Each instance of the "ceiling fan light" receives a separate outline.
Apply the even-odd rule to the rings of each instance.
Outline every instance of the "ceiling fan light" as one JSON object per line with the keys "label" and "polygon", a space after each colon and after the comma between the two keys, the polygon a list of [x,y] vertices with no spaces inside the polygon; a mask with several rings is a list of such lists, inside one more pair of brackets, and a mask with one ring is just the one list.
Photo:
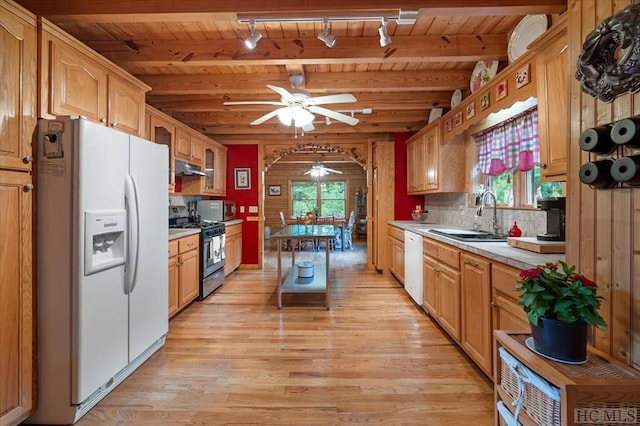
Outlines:
{"label": "ceiling fan light", "polygon": [[392,41],[387,31],[387,22],[386,18],[383,18],[382,23],[378,30],[380,37],[380,45],[381,47],[385,47],[390,44],[391,44]]}
{"label": "ceiling fan light", "polygon": [[279,120],[283,125],[287,126],[291,126],[293,118],[293,112],[290,108],[286,107],[288,108],[282,108],[277,111],[277,115]]}
{"label": "ceiling fan light", "polygon": [[312,123],[314,119],[314,115],[307,110],[303,108],[299,107],[300,108],[292,108],[292,114],[293,120],[296,127],[303,127],[308,125]]}

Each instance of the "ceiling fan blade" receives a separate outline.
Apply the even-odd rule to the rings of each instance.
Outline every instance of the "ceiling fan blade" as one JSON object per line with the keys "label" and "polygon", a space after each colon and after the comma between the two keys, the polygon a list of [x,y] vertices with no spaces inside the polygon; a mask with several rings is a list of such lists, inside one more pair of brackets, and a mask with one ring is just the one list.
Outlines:
{"label": "ceiling fan blade", "polygon": [[309,111],[317,113],[334,119],[353,126],[357,124],[359,120],[353,117],[322,107],[312,105],[308,107]]}
{"label": "ceiling fan blade", "polygon": [[258,125],[263,123],[271,118],[276,116],[279,109],[272,111],[262,116],[250,123],[250,125]]}
{"label": "ceiling fan blade", "polygon": [[286,105],[281,102],[273,101],[231,101],[227,102],[224,102],[223,105],[271,105],[282,106]]}
{"label": "ceiling fan blade", "polygon": [[337,170],[335,170],[330,168],[324,167],[323,169],[326,171],[334,173],[341,174],[344,172]]}
{"label": "ceiling fan blade", "polygon": [[290,92],[285,89],[281,87],[267,84],[267,87],[279,94],[280,96],[284,98],[288,98],[292,96]]}
{"label": "ceiling fan blade", "polygon": [[335,103],[350,103],[358,101],[352,94],[337,94],[335,95],[329,95],[325,96],[313,97],[307,100],[308,105],[319,105]]}

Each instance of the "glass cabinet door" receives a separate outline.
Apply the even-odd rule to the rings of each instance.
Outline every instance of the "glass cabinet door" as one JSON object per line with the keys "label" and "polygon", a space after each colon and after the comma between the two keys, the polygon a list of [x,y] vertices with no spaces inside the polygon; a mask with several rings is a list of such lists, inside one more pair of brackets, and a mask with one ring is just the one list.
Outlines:
{"label": "glass cabinet door", "polygon": [[204,178],[204,191],[212,191],[214,188],[214,165],[215,155],[214,151],[211,147],[207,146],[205,149],[205,171],[206,175]]}

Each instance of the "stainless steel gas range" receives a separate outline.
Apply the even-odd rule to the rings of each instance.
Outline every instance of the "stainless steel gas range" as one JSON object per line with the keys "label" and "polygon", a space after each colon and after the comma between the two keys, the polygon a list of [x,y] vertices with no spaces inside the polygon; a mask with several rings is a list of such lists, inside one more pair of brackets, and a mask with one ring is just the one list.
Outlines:
{"label": "stainless steel gas range", "polygon": [[225,248],[225,225],[221,222],[190,222],[188,217],[183,218],[174,218],[169,220],[169,228],[200,228],[200,276],[199,295],[198,300],[203,300],[223,284],[224,280]]}

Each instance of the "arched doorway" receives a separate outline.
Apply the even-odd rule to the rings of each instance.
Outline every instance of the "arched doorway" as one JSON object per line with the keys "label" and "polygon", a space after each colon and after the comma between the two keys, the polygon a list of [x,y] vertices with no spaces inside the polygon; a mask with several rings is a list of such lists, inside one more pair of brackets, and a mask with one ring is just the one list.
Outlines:
{"label": "arched doorway", "polygon": [[[264,225],[274,233],[282,229],[279,214],[281,210],[286,217],[297,216],[299,212],[293,210],[292,185],[308,182],[315,182],[320,187],[328,183],[345,182],[345,215],[348,216],[352,210],[358,212],[354,235],[356,239],[355,247],[362,251],[358,254],[363,258],[362,262],[366,267],[368,252],[366,240],[368,219],[366,198],[368,190],[367,162],[368,154],[368,141],[359,142],[344,144],[309,143],[292,145],[276,144],[264,146],[264,154],[262,211],[264,212]],[[316,163],[321,163],[327,167],[343,172],[339,174],[330,174],[317,179],[305,173]],[[265,245],[263,256],[268,256],[273,242],[264,239]],[[263,265],[268,265],[267,261],[263,258]]]}

